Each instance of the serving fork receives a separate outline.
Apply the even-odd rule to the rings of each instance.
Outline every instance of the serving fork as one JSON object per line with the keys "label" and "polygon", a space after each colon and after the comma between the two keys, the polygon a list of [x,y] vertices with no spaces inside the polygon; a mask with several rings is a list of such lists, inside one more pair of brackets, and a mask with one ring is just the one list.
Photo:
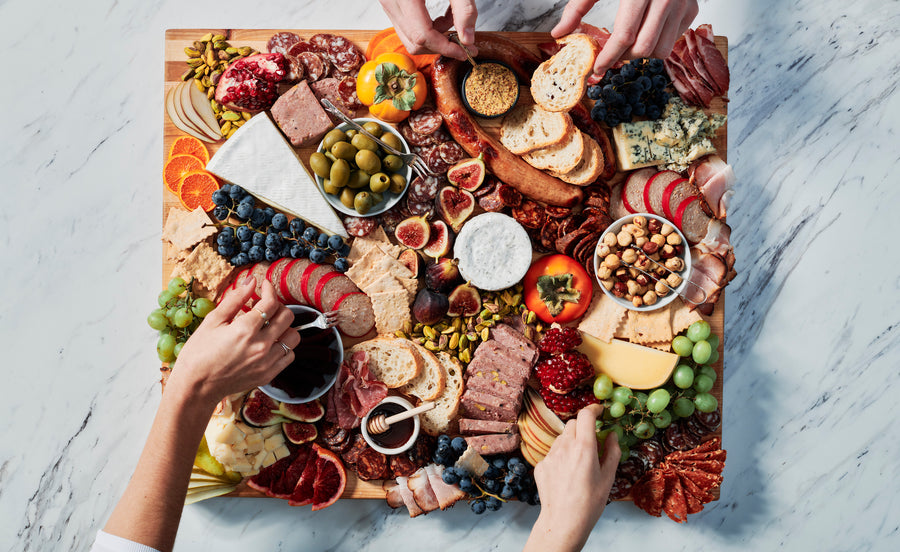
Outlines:
{"label": "serving fork", "polygon": [[398,156],[406,164],[411,167],[417,175],[424,177],[434,174],[429,168],[422,158],[413,153],[403,153],[390,146],[379,138],[366,131],[363,127],[347,116],[331,103],[328,99],[323,98],[319,101],[327,111],[343,121],[359,132],[373,140],[382,147],[389,153]]}
{"label": "serving fork", "polygon": [[321,329],[329,329],[333,327],[337,324],[337,317],[338,311],[336,310],[332,310],[318,315],[314,321],[293,328],[299,331],[313,327]]}

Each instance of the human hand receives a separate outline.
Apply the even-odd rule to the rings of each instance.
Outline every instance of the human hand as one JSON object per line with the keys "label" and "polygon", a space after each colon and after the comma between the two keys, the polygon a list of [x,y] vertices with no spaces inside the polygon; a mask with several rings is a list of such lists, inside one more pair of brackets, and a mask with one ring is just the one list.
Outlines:
{"label": "human hand", "polygon": [[[601,76],[620,59],[632,59],[646,57],[666,58],[671,51],[675,42],[689,27],[699,10],[696,0],[621,0],[618,9],[611,36],[595,60],[593,72]],[[551,32],[552,36],[559,37],[571,33],[597,0],[570,0],[566,6],[560,21]]]}
{"label": "human hand", "polygon": [[474,45],[474,29],[477,16],[477,8],[474,0],[450,0],[450,4],[445,14],[433,20],[427,10],[424,0],[379,0],[404,45],[411,54],[435,53],[462,60],[466,59],[465,51],[458,45],[452,42],[443,34],[454,26],[459,38],[473,56],[477,55],[477,49]]}
{"label": "human hand", "polygon": [[[209,401],[213,404],[225,396],[268,383],[294,360],[294,349],[300,342],[299,332],[290,327],[294,318],[292,312],[277,300],[272,284],[266,280],[262,285],[260,300],[249,313],[241,313],[241,308],[251,296],[255,287],[255,279],[249,276],[206,317],[181,350],[172,373],[167,382],[166,390],[179,389],[188,392],[193,397]],[[286,352],[279,342],[292,350]],[[266,313],[267,324],[260,313]]]}
{"label": "human hand", "polygon": [[553,549],[580,550],[605,507],[621,454],[616,434],[611,432],[606,438],[603,457],[598,460],[598,446],[595,421],[602,412],[602,406],[594,404],[581,410],[576,418],[568,421],[562,434],[554,442],[548,455],[536,466],[534,475],[541,503],[541,512],[526,549],[546,549],[541,544],[548,539],[557,544]]}

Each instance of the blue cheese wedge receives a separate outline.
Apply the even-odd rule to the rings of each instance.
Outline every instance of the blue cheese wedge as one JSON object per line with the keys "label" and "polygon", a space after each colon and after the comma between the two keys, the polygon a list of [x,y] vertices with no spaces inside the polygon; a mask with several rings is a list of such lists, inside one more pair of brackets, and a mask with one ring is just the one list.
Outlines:
{"label": "blue cheese wedge", "polygon": [[726,119],[724,115],[708,115],[700,109],[687,106],[678,98],[672,98],[668,103],[661,119],[653,121],[641,121],[630,123],[623,123],[613,128],[613,136],[617,151],[617,157],[621,170],[626,171],[649,166],[662,166],[668,170],[683,171],[693,161],[705,155],[717,152],[712,143],[716,130],[725,124]]}
{"label": "blue cheese wedge", "polygon": [[341,221],[321,193],[293,149],[267,114],[263,112],[251,118],[219,149],[206,166],[206,170],[231,183],[239,185],[261,201],[279,210],[297,217],[329,233],[349,237]]}

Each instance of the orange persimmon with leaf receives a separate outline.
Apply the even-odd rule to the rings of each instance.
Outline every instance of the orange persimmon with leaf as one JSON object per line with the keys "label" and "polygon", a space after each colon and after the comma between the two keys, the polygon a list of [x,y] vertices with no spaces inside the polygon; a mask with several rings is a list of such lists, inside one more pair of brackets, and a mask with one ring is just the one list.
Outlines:
{"label": "orange persimmon with leaf", "polygon": [[395,53],[385,53],[361,66],[357,80],[357,94],[361,103],[369,107],[370,112],[377,118],[390,123],[397,123],[409,117],[411,111],[420,108],[425,102],[427,95],[427,83],[423,74],[417,71],[415,64],[409,57]]}

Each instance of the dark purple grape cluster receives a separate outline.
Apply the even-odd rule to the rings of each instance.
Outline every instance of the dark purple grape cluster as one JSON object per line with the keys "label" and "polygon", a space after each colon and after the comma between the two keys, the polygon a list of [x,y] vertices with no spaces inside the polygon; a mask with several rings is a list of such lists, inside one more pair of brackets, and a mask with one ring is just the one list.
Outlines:
{"label": "dark purple grape cluster", "polygon": [[599,84],[590,86],[587,90],[588,97],[596,102],[591,111],[591,116],[595,121],[602,122],[612,127],[624,122],[631,122],[634,117],[645,117],[653,121],[660,118],[670,97],[667,87],[671,84],[664,68],[663,60],[656,58],[642,58],[625,63],[621,68],[608,70]]}

